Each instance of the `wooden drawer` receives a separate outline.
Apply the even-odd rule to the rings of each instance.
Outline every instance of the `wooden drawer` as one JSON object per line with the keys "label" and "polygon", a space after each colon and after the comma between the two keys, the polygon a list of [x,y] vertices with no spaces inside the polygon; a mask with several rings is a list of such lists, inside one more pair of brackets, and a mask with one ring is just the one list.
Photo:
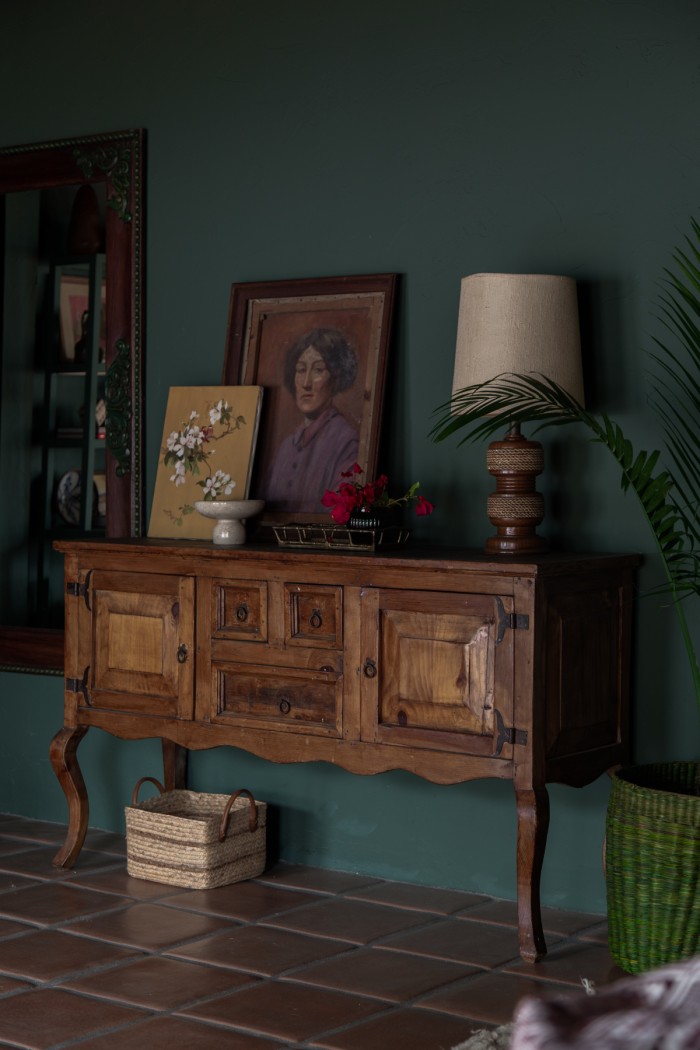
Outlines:
{"label": "wooden drawer", "polygon": [[289,732],[312,733],[339,736],[341,728],[342,676],[332,672],[310,672],[293,668],[278,668],[261,665],[229,663],[212,665],[212,692],[215,708],[212,714],[212,721],[227,724],[234,723],[245,726],[275,728]]}
{"label": "wooden drawer", "polygon": [[257,642],[268,642],[268,587],[266,582],[253,580],[247,581],[216,579],[211,582],[211,627],[212,637]]}
{"label": "wooden drawer", "polygon": [[343,643],[342,606],[342,587],[332,586],[286,583],[284,587],[285,631],[285,643],[289,645],[311,646],[321,648],[341,648]]}

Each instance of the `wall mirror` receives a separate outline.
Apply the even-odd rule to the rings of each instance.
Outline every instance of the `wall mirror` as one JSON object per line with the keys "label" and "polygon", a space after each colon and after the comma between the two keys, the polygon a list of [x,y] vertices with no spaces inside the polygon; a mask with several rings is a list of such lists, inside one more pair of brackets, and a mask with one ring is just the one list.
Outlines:
{"label": "wall mirror", "polygon": [[44,673],[63,673],[63,561],[51,547],[55,538],[85,535],[130,536],[142,533],[142,421],[143,349],[144,132],[139,129],[0,149],[0,455],[0,669]]}

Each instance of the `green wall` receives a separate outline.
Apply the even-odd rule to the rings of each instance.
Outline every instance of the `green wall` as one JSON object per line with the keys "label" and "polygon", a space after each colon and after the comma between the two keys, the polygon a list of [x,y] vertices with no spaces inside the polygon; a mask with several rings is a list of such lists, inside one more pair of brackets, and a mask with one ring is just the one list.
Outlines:
{"label": "green wall", "polygon": [[[645,401],[645,348],[650,350],[659,280],[697,207],[700,13],[694,0],[632,2],[512,0],[490,5],[446,0],[363,0],[350,4],[286,0],[123,3],[11,1],[3,4],[0,145],[140,126],[147,129],[147,478],[152,483],[168,386],[219,382],[232,282],[389,271],[401,274],[397,332],[386,403],[387,424],[380,464],[398,487],[417,479],[439,511],[420,525],[422,537],[478,548],[486,535],[484,449],[430,443],[431,412],[450,394],[460,277],[471,272],[493,271],[569,273],[579,281],[588,402],[611,413],[642,443],[658,441]],[[192,786],[223,791],[244,783],[279,807],[274,846],[287,859],[514,897],[515,819],[511,785],[487,782],[439,788],[398,772],[362,779],[325,765],[273,766],[231,749],[193,755]],[[554,545],[584,550],[639,550],[649,554],[641,580],[644,592],[655,582],[657,566],[636,506],[621,494],[615,467],[579,433],[545,435],[548,470],[541,484],[550,508],[544,528]],[[639,760],[697,754],[697,727],[675,624],[660,600],[646,595],[639,602],[635,664],[635,747]],[[62,722],[60,680],[4,673],[0,678],[5,723],[0,746],[0,809],[62,821],[65,804],[45,758],[49,739]],[[605,909],[600,857],[608,786],[604,778],[584,790],[552,787],[552,825],[542,887],[544,902],[586,910]],[[80,746],[96,826],[118,828],[137,776],[159,770],[155,742],[120,743],[95,730]]]}

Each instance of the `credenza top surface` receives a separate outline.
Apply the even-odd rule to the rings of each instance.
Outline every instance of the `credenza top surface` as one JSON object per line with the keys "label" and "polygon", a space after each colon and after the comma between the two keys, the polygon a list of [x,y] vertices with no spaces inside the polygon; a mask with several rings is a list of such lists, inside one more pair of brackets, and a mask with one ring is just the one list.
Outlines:
{"label": "credenza top surface", "polygon": [[402,567],[462,571],[490,575],[543,577],[585,572],[589,569],[634,569],[643,561],[639,554],[577,552],[552,552],[527,556],[494,556],[481,551],[414,543],[392,550],[377,552],[359,550],[355,551],[310,547],[284,547],[274,544],[247,543],[241,546],[218,546],[206,541],[149,538],[85,539],[55,541],[55,549],[64,554],[77,554],[85,558],[108,554],[127,556],[141,555],[154,567],[161,561],[177,562],[179,571],[190,571],[187,566],[203,560],[214,563],[251,562],[265,562],[274,559],[277,564],[284,563],[291,565],[312,564],[318,569],[327,564],[329,571],[342,567],[343,563],[354,568],[389,566],[394,569]]}

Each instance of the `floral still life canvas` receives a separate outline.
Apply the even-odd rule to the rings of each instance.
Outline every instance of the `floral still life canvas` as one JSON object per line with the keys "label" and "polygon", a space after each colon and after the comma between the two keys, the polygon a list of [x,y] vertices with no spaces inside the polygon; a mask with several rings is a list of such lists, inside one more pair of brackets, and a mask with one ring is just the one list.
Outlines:
{"label": "floral still life canvas", "polygon": [[148,531],[149,537],[196,539],[211,539],[211,523],[195,511],[194,503],[202,501],[247,499],[257,436],[263,388],[259,386],[213,386],[209,387],[170,387]]}

